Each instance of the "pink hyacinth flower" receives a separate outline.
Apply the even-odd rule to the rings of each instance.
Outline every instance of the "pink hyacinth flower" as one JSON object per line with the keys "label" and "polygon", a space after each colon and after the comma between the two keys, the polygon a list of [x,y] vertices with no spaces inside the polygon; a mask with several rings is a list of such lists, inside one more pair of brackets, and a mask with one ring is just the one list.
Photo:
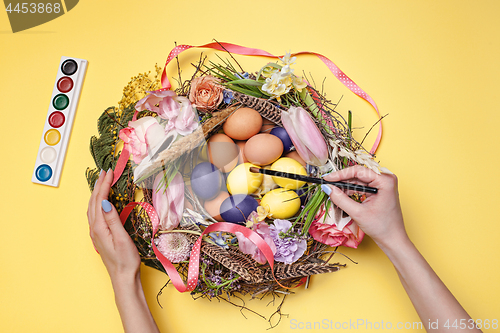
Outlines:
{"label": "pink hyacinth flower", "polygon": [[290,137],[300,157],[308,164],[316,166],[322,166],[326,164],[328,159],[328,149],[325,141],[321,133],[316,125],[307,111],[300,107],[291,106],[288,111],[282,111],[281,118],[283,125]]}
{"label": "pink hyacinth flower", "polygon": [[[155,178],[152,197],[153,205],[157,213],[160,220],[160,230],[171,230],[177,227],[181,221],[184,209],[184,182],[180,173],[177,173],[171,181],[168,187],[165,188],[166,183],[162,180],[165,173],[161,172]],[[161,182],[163,184],[159,186]]]}

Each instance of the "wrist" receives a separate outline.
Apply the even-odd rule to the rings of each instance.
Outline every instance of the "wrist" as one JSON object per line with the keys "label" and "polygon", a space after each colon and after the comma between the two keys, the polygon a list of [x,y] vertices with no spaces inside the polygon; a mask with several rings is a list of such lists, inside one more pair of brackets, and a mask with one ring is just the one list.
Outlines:
{"label": "wrist", "polygon": [[409,238],[406,232],[404,230],[396,235],[389,236],[374,240],[381,250],[392,260],[398,253],[402,253],[406,249],[415,247]]}
{"label": "wrist", "polygon": [[124,272],[111,275],[110,276],[113,288],[116,296],[125,294],[123,293],[128,293],[135,292],[139,290],[143,291],[142,290],[142,286],[140,276],[140,272],[138,269],[137,272],[133,272],[127,273]]}

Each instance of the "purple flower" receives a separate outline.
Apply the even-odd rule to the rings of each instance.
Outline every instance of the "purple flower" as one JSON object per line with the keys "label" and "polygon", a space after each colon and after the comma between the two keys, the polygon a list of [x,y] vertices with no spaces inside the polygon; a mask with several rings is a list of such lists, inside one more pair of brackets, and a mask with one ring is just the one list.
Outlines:
{"label": "purple flower", "polygon": [[249,73],[247,72],[243,72],[241,73],[235,73],[235,76],[239,78],[240,79],[248,79],[249,77]]}
{"label": "purple flower", "polygon": [[230,90],[224,90],[223,93],[223,99],[224,103],[229,104],[230,104],[233,99],[233,92]]}
{"label": "purple flower", "polygon": [[226,243],[226,236],[222,235],[222,233],[220,232],[211,232],[213,233],[209,233],[209,238],[217,245],[225,249],[226,249],[229,247]]}
{"label": "purple flower", "polygon": [[296,261],[303,255],[307,248],[307,243],[305,239],[291,238],[292,237],[281,238],[279,233],[286,233],[293,226],[288,220],[274,219],[274,225],[269,226],[271,230],[270,234],[276,246],[277,250],[274,259],[279,262],[282,262],[286,264],[290,264]]}

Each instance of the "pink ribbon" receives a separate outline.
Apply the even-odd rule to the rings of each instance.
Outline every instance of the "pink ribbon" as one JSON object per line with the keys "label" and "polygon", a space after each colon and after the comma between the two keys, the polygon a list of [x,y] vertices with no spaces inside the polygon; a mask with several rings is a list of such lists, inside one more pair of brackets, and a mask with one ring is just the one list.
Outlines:
{"label": "pink ribbon", "polygon": [[[259,56],[275,58],[280,58],[266,51],[259,49],[245,47],[225,42],[219,43],[214,42],[199,46],[183,45],[176,46],[168,55],[162,75],[161,82],[164,89],[170,89],[171,85],[167,77],[166,70],[167,65],[177,56],[184,51],[191,48],[208,48],[221,51],[227,51],[236,54],[252,56]],[[380,114],[377,106],[374,100],[353,81],[330,60],[326,57],[318,53],[306,51],[295,53],[293,55],[311,54],[317,56],[330,70],[338,80],[352,92],[366,101],[373,107],[380,119]],[[380,143],[382,135],[382,120],[379,123],[379,130],[375,141],[370,151],[371,155],[375,153]]]}
{"label": "pink ribbon", "polygon": [[[151,220],[153,228],[153,232],[151,242],[154,253],[165,269],[172,283],[179,292],[185,292],[194,290],[197,285],[199,273],[199,259],[201,248],[201,244],[203,236],[211,232],[220,231],[233,233],[240,232],[260,249],[269,263],[274,277],[274,256],[270,247],[258,234],[250,229],[240,225],[224,222],[214,223],[206,228],[195,243],[192,249],[189,262],[187,281],[186,286],[173,264],[158,250],[154,242],[154,236],[157,232],[159,227],[159,218],[154,208],[151,204],[144,202],[132,202],[127,205],[119,215],[123,225],[132,211],[138,205],[144,208]],[[283,286],[277,281],[279,285],[284,288],[291,289]],[[301,285],[305,280],[303,278]]]}

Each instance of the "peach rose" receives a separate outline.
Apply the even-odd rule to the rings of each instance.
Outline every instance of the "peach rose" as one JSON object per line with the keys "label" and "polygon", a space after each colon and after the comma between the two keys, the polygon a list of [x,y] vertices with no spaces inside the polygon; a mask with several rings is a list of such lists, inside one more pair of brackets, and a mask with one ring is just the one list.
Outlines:
{"label": "peach rose", "polygon": [[207,112],[214,110],[223,100],[223,87],[219,83],[218,79],[211,75],[204,76],[198,77],[191,81],[191,86],[189,95],[189,99],[192,104],[196,106],[197,109]]}

